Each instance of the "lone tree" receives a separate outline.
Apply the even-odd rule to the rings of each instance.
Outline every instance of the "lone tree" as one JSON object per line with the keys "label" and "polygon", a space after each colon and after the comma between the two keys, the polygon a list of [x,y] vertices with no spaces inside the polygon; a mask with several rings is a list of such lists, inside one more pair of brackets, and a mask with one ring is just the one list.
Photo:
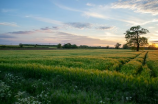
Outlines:
{"label": "lone tree", "polygon": [[147,29],[145,29],[138,25],[139,26],[134,26],[130,28],[130,29],[126,31],[125,36],[127,43],[129,46],[136,47],[136,50],[139,51],[140,46],[144,46],[148,44],[148,39],[146,37],[142,37],[139,35],[146,34],[149,32]]}
{"label": "lone tree", "polygon": [[22,42],[21,44],[20,42],[19,45],[22,49],[23,45]]}
{"label": "lone tree", "polygon": [[115,48],[116,49],[120,49],[118,48],[122,45],[120,43],[116,43]]}
{"label": "lone tree", "polygon": [[57,46],[57,48],[62,48],[62,45],[59,43]]}

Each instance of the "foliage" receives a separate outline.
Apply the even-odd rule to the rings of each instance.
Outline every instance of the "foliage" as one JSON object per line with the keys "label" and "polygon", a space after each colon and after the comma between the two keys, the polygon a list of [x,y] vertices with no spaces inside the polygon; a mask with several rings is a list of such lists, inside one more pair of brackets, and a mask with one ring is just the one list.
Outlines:
{"label": "foliage", "polygon": [[129,48],[127,44],[124,44],[123,47],[123,49],[128,49]]}
{"label": "foliage", "polygon": [[35,44],[34,47],[37,47],[37,44]]}
{"label": "foliage", "polygon": [[21,44],[20,42],[19,45],[22,49],[23,45],[22,42]]}
{"label": "foliage", "polygon": [[57,48],[62,48],[62,45],[59,43],[57,46]]}
{"label": "foliage", "polygon": [[76,44],[72,44],[74,45],[71,45],[71,48],[78,48]]}
{"label": "foliage", "polygon": [[106,46],[107,49],[109,49],[109,46]]}
{"label": "foliage", "polygon": [[142,37],[139,35],[145,34],[149,32],[148,30],[143,28],[140,26],[134,26],[130,28],[130,29],[126,31],[125,36],[127,43],[129,46],[133,46],[136,47],[136,50],[139,51],[139,47],[141,46],[145,46],[148,45],[148,39],[146,37]]}
{"label": "foliage", "polygon": [[70,48],[68,49],[73,48],[78,48],[76,44],[71,45],[71,43],[66,43],[68,44],[65,44],[61,47],[64,48]]}
{"label": "foliage", "polygon": [[88,46],[86,45],[80,45],[79,48],[88,48]]}
{"label": "foliage", "polygon": [[115,49],[119,49],[121,45],[120,43],[116,43],[115,48]]}

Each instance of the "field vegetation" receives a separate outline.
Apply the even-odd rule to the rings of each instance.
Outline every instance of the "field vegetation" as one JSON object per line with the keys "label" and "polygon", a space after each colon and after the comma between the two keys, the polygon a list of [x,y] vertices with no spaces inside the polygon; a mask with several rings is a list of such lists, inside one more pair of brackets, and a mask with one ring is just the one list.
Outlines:
{"label": "field vegetation", "polygon": [[5,50],[1,50],[0,53],[0,102],[4,104],[57,104],[138,104],[157,104],[158,102],[158,51],[142,51],[134,52],[130,50],[112,49],[81,49],[73,50],[68,50]]}

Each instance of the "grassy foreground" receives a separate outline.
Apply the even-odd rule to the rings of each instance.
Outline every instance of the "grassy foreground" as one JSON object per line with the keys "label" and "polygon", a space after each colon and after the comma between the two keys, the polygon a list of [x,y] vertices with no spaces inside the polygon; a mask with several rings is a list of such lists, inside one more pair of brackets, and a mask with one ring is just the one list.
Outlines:
{"label": "grassy foreground", "polygon": [[143,104],[157,104],[158,102],[158,51],[145,51],[135,52],[128,50],[103,49],[89,50],[82,50],[76,49],[78,50],[39,50],[35,51],[31,50],[20,50],[22,51],[15,50],[10,51],[8,50],[4,51],[0,51],[0,101],[3,104],[55,104],[134,104],[138,103]]}

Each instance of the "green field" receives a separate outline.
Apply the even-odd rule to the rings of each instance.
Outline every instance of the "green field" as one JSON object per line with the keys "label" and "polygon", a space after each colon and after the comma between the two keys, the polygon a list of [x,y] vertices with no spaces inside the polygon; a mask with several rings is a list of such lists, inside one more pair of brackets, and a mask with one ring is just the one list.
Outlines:
{"label": "green field", "polygon": [[73,50],[1,50],[0,53],[0,102],[3,104],[138,104],[158,104],[158,51],[143,51],[137,52],[129,50],[117,49],[79,49]]}

